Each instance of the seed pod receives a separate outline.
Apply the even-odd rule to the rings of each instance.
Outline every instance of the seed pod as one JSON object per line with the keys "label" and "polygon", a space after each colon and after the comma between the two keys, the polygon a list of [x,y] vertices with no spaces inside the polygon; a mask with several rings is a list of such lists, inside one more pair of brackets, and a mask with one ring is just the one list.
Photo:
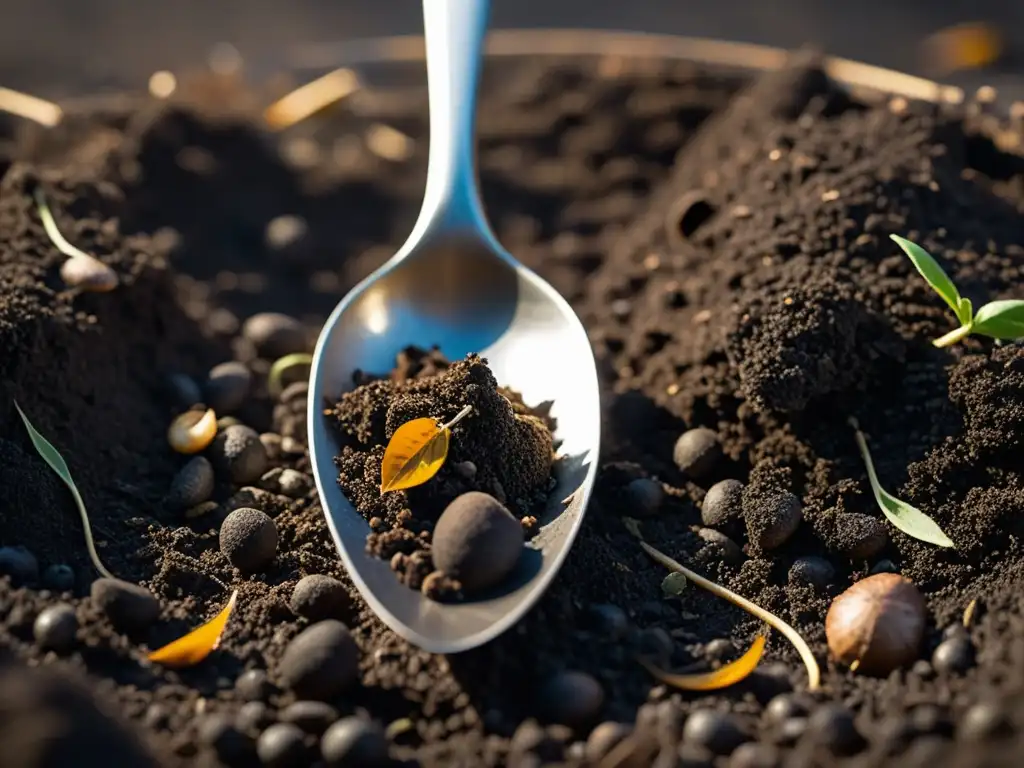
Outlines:
{"label": "seed pod", "polygon": [[211,408],[205,411],[193,410],[180,415],[172,423],[168,430],[168,442],[175,451],[184,454],[194,454],[202,451],[211,443],[217,432],[217,419],[215,413]]}
{"label": "seed pod", "polygon": [[926,610],[924,599],[915,585],[898,574],[881,573],[863,579],[835,598],[826,616],[825,629],[829,650],[838,661],[850,665],[852,670],[881,676],[916,659],[925,628]]}

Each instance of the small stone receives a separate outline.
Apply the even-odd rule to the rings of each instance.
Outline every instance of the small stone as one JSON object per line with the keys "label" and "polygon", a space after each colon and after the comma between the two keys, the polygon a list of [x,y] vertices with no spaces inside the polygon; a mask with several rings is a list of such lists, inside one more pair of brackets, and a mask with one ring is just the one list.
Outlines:
{"label": "small stone", "polygon": [[964,637],[968,635],[967,628],[962,624],[964,623],[958,621],[949,625],[943,629],[942,636],[944,639],[956,637]]}
{"label": "small stone", "polygon": [[946,737],[952,737],[954,732],[953,722],[950,718],[949,713],[944,707],[932,704],[919,704],[913,708],[909,714],[908,721],[915,733],[920,734],[937,734]]}
{"label": "small stone", "polygon": [[293,612],[314,622],[330,618],[341,619],[350,606],[350,599],[344,584],[336,579],[325,575],[313,574],[302,578],[296,585],[291,596],[290,607]]}
{"label": "small stone", "polygon": [[195,524],[208,524],[214,528],[216,523],[212,523],[214,513],[220,511],[220,506],[214,501],[207,501],[185,510],[183,514],[184,519],[190,521],[202,521]]}
{"label": "small stone", "polygon": [[40,647],[46,650],[52,650],[60,654],[67,654],[75,647],[78,622],[74,608],[67,604],[57,604],[48,607],[42,611],[36,619],[33,626],[33,633],[36,641]]}
{"label": "small stone", "polygon": [[215,479],[213,467],[209,460],[202,456],[196,456],[188,461],[179,471],[172,482],[166,501],[168,506],[175,511],[182,511],[199,505],[209,500],[213,493],[215,485]]}
{"label": "small stone", "polygon": [[751,544],[761,550],[768,551],[777,548],[786,542],[796,531],[802,520],[802,508],[800,500],[795,494],[788,492],[781,492],[759,499],[756,503],[745,506],[745,515],[748,537]]}
{"label": "small stone", "polygon": [[629,629],[629,620],[625,612],[618,606],[611,604],[595,604],[588,607],[588,614],[596,629],[610,641],[616,641],[624,638]]}
{"label": "small stone", "polygon": [[865,747],[865,741],[857,729],[853,716],[846,708],[839,704],[822,704],[809,716],[807,724],[807,734],[816,743],[830,750],[835,756],[846,756],[855,754]]}
{"label": "small stone", "polygon": [[221,551],[234,566],[244,573],[252,573],[260,571],[271,564],[276,556],[278,541],[278,534],[276,526],[271,518],[261,511],[250,508],[240,508],[230,513],[225,519],[221,527],[219,538]]}
{"label": "small stone", "polygon": [[57,592],[69,592],[73,590],[75,586],[76,578],[75,571],[69,566],[65,564],[52,564],[46,568],[42,575],[42,584],[44,588]]}
{"label": "small stone", "polygon": [[299,321],[287,315],[267,312],[254,315],[244,322],[242,329],[242,336],[251,342],[262,359],[273,360],[294,353],[307,351],[307,336],[305,330]]}
{"label": "small stone", "polygon": [[267,469],[268,461],[266,450],[256,431],[244,425],[233,425],[223,430],[214,438],[211,448],[211,459],[217,470],[221,472],[235,484],[242,485],[257,481]]}
{"label": "small stone", "polygon": [[347,717],[333,724],[321,738],[321,755],[329,768],[373,768],[384,765],[388,760],[388,741],[383,729],[376,723],[360,717]]}
{"label": "small stone", "polygon": [[705,645],[704,652],[707,658],[714,661],[722,661],[734,655],[735,651],[735,647],[731,640],[723,638],[718,638],[712,640]]}
{"label": "small stone", "polygon": [[667,665],[670,661],[675,648],[675,644],[670,634],[662,626],[646,627],[639,632],[637,644],[640,654],[653,660],[659,665]]}
{"label": "small stone", "polygon": [[742,495],[744,487],[742,483],[733,479],[727,479],[714,484],[708,489],[701,506],[701,517],[704,525],[713,528],[719,528],[742,518]]}
{"label": "small stone", "polygon": [[629,509],[624,511],[628,516],[637,517],[646,517],[654,515],[659,511],[664,500],[665,492],[661,483],[649,478],[638,478],[631,481],[626,485],[625,495]]}
{"label": "small stone", "polygon": [[739,546],[730,538],[724,534],[711,528],[702,528],[697,531],[697,535],[711,547],[713,547],[724,562],[731,564],[739,564],[743,559],[743,553]]}
{"label": "small stone", "polygon": [[475,463],[467,460],[454,464],[453,469],[456,474],[463,479],[470,480],[474,479],[478,471]]}
{"label": "small stone", "polygon": [[633,727],[629,724],[609,721],[596,726],[590,734],[584,748],[584,754],[587,764],[596,765],[633,731]]}
{"label": "small stone", "polygon": [[882,559],[875,564],[869,571],[869,575],[873,575],[881,573],[900,573],[898,566],[891,559]]}
{"label": "small stone", "polygon": [[274,218],[267,225],[265,232],[265,241],[268,247],[273,250],[285,250],[299,242],[306,234],[308,230],[308,225],[302,217],[294,215],[282,215]]}
{"label": "small stone", "polygon": [[783,721],[778,728],[775,740],[779,745],[790,745],[794,744],[803,737],[807,730],[809,720],[805,717],[793,717]]}
{"label": "small stone", "polygon": [[[667,763],[674,768],[715,768],[716,762],[714,754],[705,747],[695,744],[688,744],[684,743],[677,748],[678,760],[675,764]],[[659,753],[659,757],[664,753],[664,749]]]}
{"label": "small stone", "polygon": [[305,699],[328,700],[350,688],[357,681],[359,674],[359,650],[347,627],[337,620],[325,620],[308,627],[293,639],[286,648],[279,663],[278,672],[284,684],[298,696]]}
{"label": "small stone", "polygon": [[729,755],[741,744],[750,739],[729,715],[708,709],[699,709],[688,716],[683,731],[683,740],[688,743],[701,746],[718,755]]}
{"label": "small stone", "polygon": [[721,446],[715,432],[706,428],[696,428],[684,432],[678,439],[674,447],[673,459],[678,468],[690,477],[698,480],[708,475],[714,468],[722,453]]}
{"label": "small stone", "polygon": [[728,764],[728,768],[776,768],[780,763],[780,757],[779,750],[773,745],[762,743],[749,742],[739,745],[731,755]]}
{"label": "small stone", "polygon": [[250,391],[252,380],[252,375],[249,369],[245,364],[235,361],[229,361],[213,367],[209,372],[204,385],[205,397],[205,404],[219,414],[226,414],[236,411],[245,403]]}
{"label": "small stone", "polygon": [[923,659],[916,660],[911,668],[911,672],[923,680],[929,680],[933,679],[935,675],[935,671],[929,660]]}
{"label": "small stone", "polygon": [[263,444],[269,460],[275,461],[280,457],[282,450],[282,438],[279,434],[271,432],[260,433],[260,441]]}
{"label": "small stone", "polygon": [[560,740],[553,738],[550,732],[533,719],[527,719],[517,727],[510,740],[509,749],[510,765],[530,765],[534,763],[547,763],[561,761],[564,755],[564,745]]}
{"label": "small stone", "polygon": [[167,707],[159,703],[153,703],[148,706],[144,714],[143,721],[147,727],[157,730],[165,729],[169,725],[170,719],[170,713]]}
{"label": "small stone", "polygon": [[241,698],[246,701],[265,701],[273,693],[273,687],[266,672],[260,669],[251,669],[242,673],[236,681],[235,688]]}
{"label": "small stone", "polygon": [[277,723],[268,727],[259,737],[256,744],[257,755],[262,766],[266,768],[305,768],[309,763],[309,750],[305,742],[305,737],[301,729],[291,723]]}
{"label": "small stone", "polygon": [[22,546],[5,546],[0,549],[0,576],[9,576],[14,587],[34,584],[39,578],[39,568],[37,559],[28,549]]}
{"label": "small stone", "polygon": [[976,702],[966,710],[959,720],[958,735],[960,739],[976,742],[1011,734],[1013,729],[1005,708],[1000,702],[993,700]]}
{"label": "small stone", "polygon": [[952,637],[941,642],[936,648],[932,656],[932,665],[939,674],[962,674],[971,668],[974,663],[974,648],[970,638],[965,635]]}
{"label": "small stone", "polygon": [[807,702],[801,697],[795,694],[787,693],[773,697],[764,708],[763,718],[769,723],[778,724],[795,717],[804,717],[808,711]]}
{"label": "small stone", "polygon": [[119,282],[118,274],[113,269],[94,257],[87,256],[73,256],[65,260],[61,266],[60,273],[63,280],[69,287],[77,288],[83,291],[100,293],[110,291],[117,287]]}
{"label": "small stone", "polygon": [[292,498],[298,498],[306,494],[312,487],[312,482],[308,475],[290,468],[284,468],[280,474],[277,480],[278,487],[281,493]]}
{"label": "small stone", "polygon": [[167,383],[167,390],[174,404],[180,408],[187,409],[202,402],[203,398],[201,389],[192,377],[182,373],[173,373],[168,376]]}
{"label": "small stone", "polygon": [[797,559],[789,569],[788,578],[790,583],[804,584],[819,589],[824,589],[831,583],[835,576],[835,569],[831,562],[823,557],[813,556],[806,556]]}
{"label": "small stone", "polygon": [[436,523],[433,534],[433,558],[436,568],[451,578],[458,580],[467,593],[478,592],[498,584],[513,571],[523,551],[524,533],[521,524],[496,498],[484,493],[473,491],[459,496],[448,505]]}
{"label": "small stone", "polygon": [[577,671],[564,671],[557,674],[541,687],[538,698],[541,710],[547,720],[574,728],[583,728],[594,722],[599,716],[604,705],[605,695],[601,684],[588,673]]}
{"label": "small stone", "polygon": [[252,736],[256,735],[273,722],[273,715],[268,705],[261,701],[249,701],[242,705],[235,716],[235,725],[238,730]]}
{"label": "small stone", "polygon": [[878,518],[858,513],[844,513],[837,516],[836,525],[837,546],[845,555],[854,560],[869,560],[875,557],[884,549],[888,542],[888,532],[884,523]]}
{"label": "small stone", "polygon": [[279,721],[294,724],[307,733],[318,736],[322,735],[330,725],[339,719],[340,715],[337,709],[325,702],[300,700],[289,705],[279,713]]}
{"label": "small stone", "polygon": [[92,583],[90,593],[92,601],[107,617],[113,626],[120,631],[137,632],[148,628],[159,616],[161,608],[159,601],[150,591],[140,586],[117,579],[101,578]]}
{"label": "small stone", "polygon": [[251,756],[253,747],[252,739],[241,732],[236,728],[232,718],[224,713],[214,713],[204,717],[200,722],[197,729],[197,739],[199,743],[212,749],[222,762],[230,766],[239,765]]}

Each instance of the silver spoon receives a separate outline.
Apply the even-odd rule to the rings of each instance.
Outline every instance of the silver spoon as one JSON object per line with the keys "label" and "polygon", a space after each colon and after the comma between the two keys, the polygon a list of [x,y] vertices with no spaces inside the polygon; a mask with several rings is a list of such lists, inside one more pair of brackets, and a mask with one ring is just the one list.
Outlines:
{"label": "silver spoon", "polygon": [[[423,205],[412,232],[400,251],[341,300],[321,331],[311,371],[308,422],[311,462],[327,521],[346,568],[368,604],[391,629],[412,643],[430,652],[455,653],[481,645],[511,627],[538,599],[560,568],[581,524],[595,478],[600,441],[600,416],[597,371],[588,338],[573,310],[553,288],[500,247],[487,221],[478,194],[475,166],[475,101],[489,0],[423,0],[430,116],[429,163]],[[427,347],[436,344],[452,360],[476,351],[486,358],[498,382],[520,392],[528,404],[551,401],[560,444],[556,486],[541,522],[543,527],[521,557],[517,572],[496,592],[457,604],[440,604],[401,584],[387,562],[365,554],[368,525],[341,492],[333,459],[340,449],[322,409],[352,386],[353,371],[388,372],[398,352],[408,345]]]}

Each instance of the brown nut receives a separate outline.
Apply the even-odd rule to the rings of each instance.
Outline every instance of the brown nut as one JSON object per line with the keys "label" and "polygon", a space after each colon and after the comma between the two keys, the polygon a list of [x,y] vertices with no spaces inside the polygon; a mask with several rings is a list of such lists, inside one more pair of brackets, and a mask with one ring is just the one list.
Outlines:
{"label": "brown nut", "polygon": [[826,616],[825,627],[828,646],[835,659],[850,666],[852,670],[881,676],[916,659],[925,628],[926,610],[924,599],[915,585],[898,574],[880,573],[859,581],[834,599]]}
{"label": "brown nut", "polygon": [[193,410],[180,415],[173,421],[168,430],[168,442],[175,451],[184,454],[193,454],[201,452],[211,443],[217,432],[218,427],[215,413],[211,408],[205,411]]}

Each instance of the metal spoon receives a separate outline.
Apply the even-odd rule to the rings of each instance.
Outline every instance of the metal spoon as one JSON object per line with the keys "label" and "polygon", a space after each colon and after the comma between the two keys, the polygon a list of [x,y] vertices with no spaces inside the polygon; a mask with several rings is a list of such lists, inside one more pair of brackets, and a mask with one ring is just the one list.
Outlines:
{"label": "metal spoon", "polygon": [[[401,637],[430,652],[455,653],[481,645],[511,627],[537,601],[560,567],[578,531],[593,486],[600,441],[600,410],[596,368],[588,337],[569,305],[553,288],[500,247],[487,222],[478,193],[475,166],[475,100],[489,4],[488,0],[423,0],[431,124],[428,173],[422,209],[412,232],[398,253],[354,289],[338,305],[320,333],[311,370],[308,421],[311,463],[331,533],[352,579],[376,614]],[[425,347],[435,344],[452,360],[476,351],[486,358],[498,382],[520,392],[528,404],[551,401],[560,444],[557,480],[539,533],[526,549],[515,574],[496,592],[455,604],[440,604],[401,584],[387,562],[365,554],[368,525],[339,489],[334,457],[341,451],[322,409],[352,386],[353,371],[389,372],[398,352],[409,344]]]}

